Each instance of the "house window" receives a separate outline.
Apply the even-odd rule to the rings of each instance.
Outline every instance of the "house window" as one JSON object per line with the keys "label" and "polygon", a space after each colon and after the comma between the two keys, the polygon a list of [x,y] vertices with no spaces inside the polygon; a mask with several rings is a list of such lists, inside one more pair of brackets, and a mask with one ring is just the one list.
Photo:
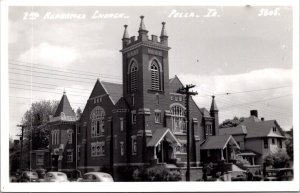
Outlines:
{"label": "house window", "polygon": [[39,166],[43,166],[44,164],[44,155],[38,155],[37,153],[36,158],[36,165]]}
{"label": "house window", "polygon": [[73,162],[73,151],[72,150],[68,150],[67,153],[67,162]]}
{"label": "house window", "polygon": [[276,132],[277,128],[276,130],[276,127],[273,127],[273,132]]}
{"label": "house window", "polygon": [[172,97],[171,95],[171,101],[175,100],[174,99],[173,95]]}
{"label": "house window", "polygon": [[124,154],[124,142],[122,140],[120,143],[120,155],[123,156]]}
{"label": "house window", "polygon": [[179,96],[178,100],[181,101],[182,101],[182,96]]}
{"label": "house window", "polygon": [[154,60],[151,64],[150,68],[151,74],[151,89],[154,90],[160,90],[160,71],[159,66],[157,62],[157,61]]}
{"label": "house window", "polygon": [[280,139],[278,139],[278,144],[281,149],[282,147],[282,140]]}
{"label": "house window", "polygon": [[155,123],[161,123],[161,113],[159,112],[155,112]]}
{"label": "house window", "polygon": [[132,136],[132,155],[136,155],[137,151],[137,145],[136,136]]}
{"label": "house window", "polygon": [[91,120],[91,135],[92,137],[96,137],[103,136],[104,134],[104,122],[105,112],[103,108],[99,106],[96,106],[92,111],[90,116]]}
{"label": "house window", "polygon": [[272,144],[275,144],[275,140],[276,139],[272,138]]}
{"label": "house window", "polygon": [[53,144],[55,145],[59,144],[59,130],[54,130],[53,133]]}
{"label": "house window", "polygon": [[175,96],[175,101],[178,101],[178,96]]}
{"label": "house window", "polygon": [[91,143],[91,156],[94,157],[96,156],[96,144],[95,143]]}
{"label": "house window", "polygon": [[120,130],[123,131],[124,129],[124,118],[122,116],[120,119]]}
{"label": "house window", "polygon": [[81,153],[80,150],[80,146],[77,146],[77,160],[80,160]]}
{"label": "house window", "polygon": [[136,111],[132,112],[132,124],[136,124],[136,112],[134,112]]}
{"label": "house window", "polygon": [[210,157],[211,155],[211,153],[209,149],[207,151],[207,157]]}
{"label": "house window", "polygon": [[159,104],[159,94],[157,92],[156,96],[157,104]]}
{"label": "house window", "polygon": [[130,86],[131,92],[133,92],[137,90],[137,74],[138,68],[136,62],[133,61],[130,65]]}
{"label": "house window", "polygon": [[264,138],[264,148],[268,148],[268,138]]}
{"label": "house window", "polygon": [[212,126],[213,125],[206,125],[206,132],[205,132],[207,136],[209,136],[213,135]]}
{"label": "house window", "polygon": [[72,144],[72,130],[70,129],[67,130],[68,138],[68,143],[71,144]]}
{"label": "house window", "polygon": [[186,131],[185,113],[185,109],[181,106],[177,105],[175,105],[171,107],[171,115],[172,127],[172,131],[178,133],[185,133]]}

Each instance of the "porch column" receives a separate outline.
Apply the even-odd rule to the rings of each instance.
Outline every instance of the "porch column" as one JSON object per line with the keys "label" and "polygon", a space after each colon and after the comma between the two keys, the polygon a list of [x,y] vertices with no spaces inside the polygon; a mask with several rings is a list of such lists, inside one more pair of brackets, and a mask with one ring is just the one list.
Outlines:
{"label": "porch column", "polygon": [[223,149],[221,149],[221,160],[224,160],[223,151]]}
{"label": "porch column", "polygon": [[153,158],[156,159],[157,159],[156,150],[156,146],[153,147],[154,151],[153,154],[154,152],[153,156],[154,154]]}
{"label": "porch column", "polygon": [[255,165],[254,158],[253,156],[252,159],[252,165]]}
{"label": "porch column", "polygon": [[176,159],[176,153],[175,155],[176,149],[176,144],[172,144],[172,150],[173,148],[172,157],[174,159]]}
{"label": "porch column", "polygon": [[228,147],[226,147],[226,153],[225,151],[226,155],[226,161],[228,164]]}

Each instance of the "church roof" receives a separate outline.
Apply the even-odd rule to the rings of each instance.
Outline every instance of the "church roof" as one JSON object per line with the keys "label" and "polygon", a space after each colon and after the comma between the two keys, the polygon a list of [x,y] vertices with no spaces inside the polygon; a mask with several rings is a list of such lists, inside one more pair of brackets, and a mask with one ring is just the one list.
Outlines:
{"label": "church roof", "polygon": [[113,100],[114,104],[116,104],[118,100],[122,97],[123,93],[123,88],[122,84],[107,82],[103,82],[103,81],[101,82],[104,88],[111,98]]}
{"label": "church roof", "polygon": [[125,97],[121,97],[117,102],[115,106],[117,109],[129,109],[129,105],[128,104],[124,98]]}
{"label": "church roof", "polygon": [[61,116],[62,111],[63,112],[65,116],[74,116],[75,118],[75,114],[72,108],[71,107],[70,103],[67,97],[65,91],[62,97],[58,106],[54,115],[54,117],[57,117]]}

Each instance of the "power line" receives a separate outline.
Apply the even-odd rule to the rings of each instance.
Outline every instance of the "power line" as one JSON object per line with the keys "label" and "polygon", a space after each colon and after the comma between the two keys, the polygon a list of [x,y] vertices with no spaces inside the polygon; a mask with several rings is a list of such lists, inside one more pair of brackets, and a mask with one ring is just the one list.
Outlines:
{"label": "power line", "polygon": [[[107,74],[98,73],[87,71],[76,70],[68,68],[67,70],[66,68],[54,67],[56,68],[70,71],[82,73],[92,74],[96,76],[102,75],[105,76],[120,78],[122,78],[122,76],[119,76]],[[22,63],[24,64],[28,64],[36,66],[36,65],[39,66],[44,66],[53,68],[53,66],[41,64],[35,63],[26,62],[17,60],[11,60],[13,59],[9,60],[13,62],[10,63],[17,65],[20,65],[21,67],[21,64],[13,63],[14,62]],[[32,67],[27,65],[22,65],[23,66],[25,66]],[[33,67],[36,68],[38,67]]]}
{"label": "power line", "polygon": [[[75,74],[75,72],[71,72],[59,70],[53,69],[43,68],[34,66],[34,67],[26,65],[15,64],[13,63],[8,63],[11,64],[13,66],[21,67],[38,69],[42,70],[53,71],[60,73],[67,73],[77,75],[84,76],[88,76],[88,77],[92,76],[95,77],[99,78],[97,77],[109,78],[114,79],[121,80],[123,79],[119,77],[115,77],[112,75],[113,76],[107,75],[103,75],[99,74],[95,75],[89,74],[85,74],[76,72]],[[10,68],[15,69],[17,68],[10,67]]]}
{"label": "power line", "polygon": [[[61,87],[61,86],[54,84],[45,83],[35,82],[28,81],[24,80],[10,79],[8,80],[14,81],[18,81],[25,82],[33,84],[50,85],[49,86]],[[87,91],[88,89],[77,88],[65,87],[63,88],[69,89],[80,90]]]}
{"label": "power line", "polygon": [[236,106],[244,105],[249,104],[257,103],[267,101],[276,99],[285,97],[290,96],[292,96],[292,94],[288,94],[288,95],[279,96],[277,97],[267,98],[262,100],[252,101],[248,103],[240,104],[238,104],[230,106],[224,107],[220,107],[220,109],[224,109],[229,108]]}

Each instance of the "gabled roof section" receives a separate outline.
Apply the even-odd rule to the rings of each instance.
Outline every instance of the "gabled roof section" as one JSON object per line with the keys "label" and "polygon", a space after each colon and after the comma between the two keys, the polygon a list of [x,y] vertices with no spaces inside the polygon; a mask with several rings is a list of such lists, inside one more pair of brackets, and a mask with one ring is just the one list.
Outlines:
{"label": "gabled roof section", "polygon": [[121,97],[117,102],[115,106],[116,109],[129,109],[129,105],[128,104],[124,98],[125,97]]}
{"label": "gabled roof section", "polygon": [[165,137],[169,140],[174,143],[176,143],[180,146],[181,144],[180,143],[170,130],[171,129],[165,128],[161,128],[163,129],[157,129],[154,133],[151,139],[147,144],[147,147],[156,147],[164,138]]}
{"label": "gabled roof section", "polygon": [[182,83],[176,75],[172,78],[170,79],[169,80],[169,92],[174,93],[176,93],[179,88],[183,87],[183,84]]}
{"label": "gabled roof section", "polygon": [[93,98],[104,94],[108,94],[114,105],[120,98],[121,98],[123,93],[123,89],[122,84],[107,82],[100,81],[98,78],[97,80],[89,98]]}
{"label": "gabled roof section", "polygon": [[62,97],[58,106],[54,115],[54,117],[58,117],[61,116],[61,113],[64,113],[64,115],[69,117],[74,116],[75,118],[75,113],[72,108],[65,92],[64,93]]}
{"label": "gabled roof section", "polygon": [[200,108],[200,111],[204,117],[210,117],[210,115],[209,111],[205,108]]}
{"label": "gabled roof section", "polygon": [[[265,137],[271,137],[270,132],[272,132],[273,127],[275,127],[279,130],[279,134],[276,134],[276,136],[280,135],[280,136],[284,137],[284,134],[282,130],[278,124],[276,120],[272,120],[260,121],[256,119],[257,118],[252,116],[249,118],[244,119],[246,120],[239,124],[239,126],[242,125],[246,126],[247,131],[247,135],[246,138]],[[272,133],[273,137],[275,137],[275,133],[274,136]]]}
{"label": "gabled roof section", "polygon": [[240,148],[237,143],[231,135],[219,135],[215,136],[208,136],[208,137],[204,143],[202,144],[200,149],[204,150],[213,149],[224,149],[227,145],[229,142],[234,145],[239,149]]}

